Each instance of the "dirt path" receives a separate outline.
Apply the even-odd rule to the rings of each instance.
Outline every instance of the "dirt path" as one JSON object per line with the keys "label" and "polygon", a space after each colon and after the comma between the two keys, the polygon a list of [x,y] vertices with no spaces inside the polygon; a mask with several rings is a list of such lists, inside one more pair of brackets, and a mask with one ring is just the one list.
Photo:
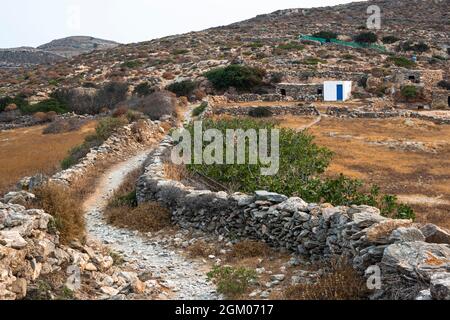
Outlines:
{"label": "dirt path", "polygon": [[207,282],[205,266],[198,262],[189,260],[158,241],[129,230],[117,228],[107,224],[103,218],[102,212],[115,189],[119,187],[124,178],[129,172],[143,164],[150,150],[145,150],[134,157],[111,168],[101,179],[96,191],[84,204],[88,234],[92,238],[101,242],[123,256],[128,264],[138,272],[146,273],[150,272],[154,278],[158,279],[160,284],[168,288],[170,293],[168,298],[180,300],[197,299],[205,300],[218,299],[215,289],[211,284]]}

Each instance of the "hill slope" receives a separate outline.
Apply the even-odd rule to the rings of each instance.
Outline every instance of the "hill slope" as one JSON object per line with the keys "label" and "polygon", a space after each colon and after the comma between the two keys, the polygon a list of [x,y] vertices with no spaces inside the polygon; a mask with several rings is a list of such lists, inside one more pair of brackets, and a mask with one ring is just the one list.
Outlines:
{"label": "hill slope", "polygon": [[84,36],[76,36],[60,39],[54,40],[49,43],[39,46],[38,49],[53,53],[64,57],[69,58],[81,54],[90,52],[96,50],[110,49],[118,45],[116,42],[107,40],[100,39],[92,37]]}

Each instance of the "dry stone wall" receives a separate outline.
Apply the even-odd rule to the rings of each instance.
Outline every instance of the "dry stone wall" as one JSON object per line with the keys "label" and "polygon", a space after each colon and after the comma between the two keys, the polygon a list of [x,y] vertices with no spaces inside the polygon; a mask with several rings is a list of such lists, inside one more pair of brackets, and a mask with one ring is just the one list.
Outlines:
{"label": "dry stone wall", "polygon": [[159,124],[159,122],[154,122],[150,120],[141,120],[141,121],[125,126],[109,137],[100,147],[91,149],[90,151],[79,163],[68,169],[60,172],[53,176],[52,180],[61,182],[65,184],[69,184],[73,181],[82,176],[91,169],[103,161],[118,161],[141,149],[146,145],[156,144],[163,135],[165,130]]}
{"label": "dry stone wall", "polygon": [[419,226],[408,220],[394,220],[383,217],[379,209],[367,206],[335,207],[328,204],[307,203],[299,198],[290,198],[286,196],[265,191],[259,191],[251,195],[238,193],[216,192],[201,190],[165,178],[164,169],[164,161],[172,147],[171,137],[167,137],[149,157],[145,173],[137,182],[137,195],[139,203],[150,201],[160,201],[173,211],[173,221],[183,228],[196,229],[237,239],[247,238],[264,241],[275,248],[283,248],[308,257],[312,260],[320,260],[335,255],[346,256],[353,262],[354,268],[362,273],[370,266],[377,266],[382,272],[386,285],[378,293],[378,297],[399,297],[399,290],[403,290],[401,297],[412,299],[421,291],[421,299],[450,299],[450,248],[449,233],[433,225]]}
{"label": "dry stone wall", "polygon": [[[65,279],[65,287],[75,294],[78,299],[108,299],[119,296],[140,299],[147,299],[155,293],[151,286],[141,282],[135,272],[126,271],[119,267],[114,265],[113,257],[102,247],[95,244],[73,244],[67,246],[60,243],[58,234],[54,230],[54,222],[52,216],[39,209],[27,209],[22,205],[27,204],[35,198],[34,194],[24,191],[13,191],[0,198],[0,300],[12,300],[45,295],[46,299],[58,298],[49,293],[39,291],[39,279],[54,274],[62,275]],[[58,173],[50,179],[65,184],[69,184],[102,162],[113,159],[117,161],[129,155],[147,145],[156,144],[165,132],[158,122],[146,121],[141,121],[121,128],[115,133],[98,148],[93,148],[86,157],[81,160],[79,164],[67,170]],[[46,179],[44,177],[24,178],[19,185],[23,187],[30,189]],[[79,285],[80,278],[94,285],[86,293]]]}

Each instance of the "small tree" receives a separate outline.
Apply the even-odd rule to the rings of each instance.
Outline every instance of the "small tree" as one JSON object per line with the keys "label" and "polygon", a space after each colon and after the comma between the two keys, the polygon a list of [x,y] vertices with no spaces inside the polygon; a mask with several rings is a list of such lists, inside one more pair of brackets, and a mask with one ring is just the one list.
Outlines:
{"label": "small tree", "polygon": [[243,91],[247,91],[252,89],[257,86],[261,85],[263,81],[263,78],[266,74],[265,70],[248,66],[236,65],[237,64],[231,65],[224,68],[217,68],[210,71],[204,74],[217,90],[227,89],[230,87],[234,87],[239,90]]}
{"label": "small tree", "polygon": [[155,91],[151,88],[149,83],[147,82],[143,82],[136,86],[133,92],[134,94],[143,97],[141,96],[146,96],[154,92]]}
{"label": "small tree", "polygon": [[372,32],[363,32],[355,36],[354,40],[359,43],[362,43],[369,44],[377,42],[378,38],[376,34]]}
{"label": "small tree", "polygon": [[171,92],[165,91],[159,91],[154,93],[139,100],[137,103],[136,110],[140,111],[149,117],[153,120],[159,120],[162,116],[169,115],[173,115],[177,104],[177,100],[175,96]]}
{"label": "small tree", "polygon": [[394,36],[390,35],[388,36],[386,36],[382,38],[382,42],[386,44],[391,44],[396,42],[400,40],[400,39]]}
{"label": "small tree", "polygon": [[313,37],[328,39],[336,39],[338,36],[338,34],[334,32],[328,31],[320,31],[320,32],[313,34]]}
{"label": "small tree", "polygon": [[416,87],[415,86],[407,85],[409,86],[404,86],[401,90],[401,95],[405,98],[409,100],[412,99],[416,98],[418,96],[418,92]]}
{"label": "small tree", "polygon": [[187,97],[191,96],[196,87],[196,85],[193,81],[189,80],[183,80],[185,81],[175,82],[167,86],[167,90],[172,92],[176,94],[179,98],[181,96],[185,96]]}

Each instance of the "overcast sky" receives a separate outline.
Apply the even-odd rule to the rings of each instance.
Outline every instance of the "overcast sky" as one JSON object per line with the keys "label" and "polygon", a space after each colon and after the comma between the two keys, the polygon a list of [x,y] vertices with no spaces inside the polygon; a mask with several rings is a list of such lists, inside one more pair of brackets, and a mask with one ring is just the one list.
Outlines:
{"label": "overcast sky", "polygon": [[126,43],[144,41],[165,36],[199,30],[227,24],[254,17],[258,14],[269,13],[280,9],[295,8],[306,8],[322,6],[327,6],[351,2],[351,0],[230,0],[223,1],[219,0],[72,0],[3,0],[1,5],[2,13],[0,19],[0,48],[6,48],[22,46],[37,46],[59,38],[76,35],[86,35]]}

